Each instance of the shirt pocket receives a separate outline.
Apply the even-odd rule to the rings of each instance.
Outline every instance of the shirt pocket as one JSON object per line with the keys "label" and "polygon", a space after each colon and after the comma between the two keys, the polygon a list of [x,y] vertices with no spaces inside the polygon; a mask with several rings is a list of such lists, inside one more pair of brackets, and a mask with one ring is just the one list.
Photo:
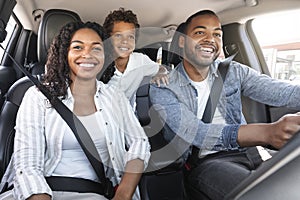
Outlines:
{"label": "shirt pocket", "polygon": [[227,124],[237,124],[241,123],[242,118],[241,115],[242,111],[241,98],[241,93],[239,89],[237,88],[231,88],[225,91],[225,98],[224,96],[225,104],[226,116],[225,120]]}

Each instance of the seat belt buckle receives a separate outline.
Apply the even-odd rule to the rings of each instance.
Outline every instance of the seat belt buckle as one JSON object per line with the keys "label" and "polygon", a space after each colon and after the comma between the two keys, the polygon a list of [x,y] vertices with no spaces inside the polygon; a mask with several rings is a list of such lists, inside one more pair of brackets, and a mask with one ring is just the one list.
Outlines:
{"label": "seat belt buckle", "polygon": [[114,197],[116,190],[115,188],[110,180],[111,179],[106,178],[106,183],[104,183],[104,196],[108,199],[112,199]]}

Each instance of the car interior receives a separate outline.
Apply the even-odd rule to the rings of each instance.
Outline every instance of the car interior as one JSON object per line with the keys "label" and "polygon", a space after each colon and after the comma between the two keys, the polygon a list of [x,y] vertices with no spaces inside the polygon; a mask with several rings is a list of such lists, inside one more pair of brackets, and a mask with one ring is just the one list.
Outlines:
{"label": "car interior", "polygon": [[[279,0],[205,0],[200,2],[195,0],[189,2],[173,1],[151,1],[151,3],[137,0],[129,1],[118,0],[110,3],[102,1],[91,0],[83,2],[79,0],[67,1],[25,0],[21,1],[5,0],[0,3],[0,35],[1,45],[5,38],[9,19],[12,16],[16,22],[2,58],[0,68],[0,179],[2,178],[13,152],[14,129],[16,115],[25,92],[33,83],[17,68],[16,61],[38,79],[46,72],[44,68],[47,57],[47,51],[53,38],[62,26],[68,22],[77,20],[102,22],[109,11],[123,7],[131,9],[137,13],[141,28],[135,51],[148,55],[152,60],[157,61],[160,55],[160,63],[166,65],[171,69],[180,62],[180,57],[176,52],[176,35],[181,32],[179,25],[191,14],[199,10],[208,8],[214,10],[220,17],[224,34],[223,39],[223,45],[224,57],[228,57],[234,53],[238,52],[234,60],[247,65],[266,75],[270,75],[263,53],[255,34],[251,28],[254,16],[264,15],[273,12],[282,12],[288,10],[300,10],[300,2],[295,0],[287,0],[283,3]],[[151,146],[151,157],[148,168],[143,175],[139,185],[142,200],[180,200],[187,199],[184,189],[182,169],[185,163],[170,144],[163,139],[162,126],[157,114],[151,107],[151,103],[149,99],[149,76],[141,85],[137,93],[137,116],[149,139]],[[299,145],[300,139],[298,133],[287,145],[266,162],[254,173],[225,198],[229,199],[296,199],[300,197],[297,187],[300,179],[300,174],[298,169],[300,156]],[[271,107],[254,101],[248,98],[243,98],[243,112],[248,123],[255,123],[274,122],[284,114],[299,112],[296,110],[278,107]],[[12,56],[15,62],[9,57]]]}

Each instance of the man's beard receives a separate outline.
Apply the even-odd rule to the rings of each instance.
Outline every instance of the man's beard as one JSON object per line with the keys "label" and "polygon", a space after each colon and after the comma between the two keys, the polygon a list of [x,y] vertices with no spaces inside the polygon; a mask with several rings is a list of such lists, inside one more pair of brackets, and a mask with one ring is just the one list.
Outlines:
{"label": "man's beard", "polygon": [[187,61],[195,67],[198,68],[205,68],[210,66],[218,57],[220,53],[214,55],[214,56],[215,57],[206,59],[204,58],[200,58],[192,51],[190,51],[185,45],[184,52],[184,56]]}

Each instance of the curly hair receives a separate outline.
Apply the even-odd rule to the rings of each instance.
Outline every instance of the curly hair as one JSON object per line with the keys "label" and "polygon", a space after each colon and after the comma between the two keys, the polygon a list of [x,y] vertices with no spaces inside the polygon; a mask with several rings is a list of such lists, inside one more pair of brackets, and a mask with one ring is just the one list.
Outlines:
{"label": "curly hair", "polygon": [[136,14],[135,14],[130,10],[126,10],[122,7],[117,10],[111,11],[105,19],[103,26],[106,32],[110,35],[112,32],[114,25],[115,22],[123,22],[130,23],[134,24],[134,25],[136,29],[136,39],[138,36],[138,30],[140,27]]}
{"label": "curly hair", "polygon": [[49,90],[53,97],[60,97],[65,98],[67,93],[67,88],[71,85],[72,81],[70,77],[70,68],[68,62],[68,52],[71,40],[76,31],[80,29],[87,28],[94,30],[100,37],[104,43],[105,53],[105,61],[103,69],[107,65],[106,60],[109,64],[112,62],[109,56],[112,47],[106,47],[111,44],[108,42],[104,42],[108,37],[102,26],[95,22],[86,22],[86,23],[79,21],[71,22],[62,27],[59,33],[53,40],[48,52],[48,58],[46,64],[46,73],[43,80],[44,84]]}

